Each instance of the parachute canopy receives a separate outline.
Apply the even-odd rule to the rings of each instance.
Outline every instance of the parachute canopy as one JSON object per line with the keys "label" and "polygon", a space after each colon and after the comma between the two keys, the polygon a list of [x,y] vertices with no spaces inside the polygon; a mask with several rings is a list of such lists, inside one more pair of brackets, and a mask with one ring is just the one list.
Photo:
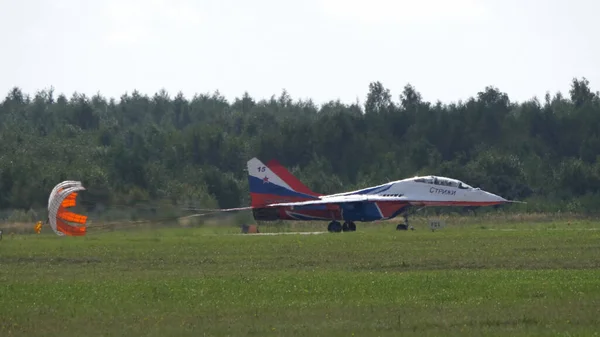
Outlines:
{"label": "parachute canopy", "polygon": [[[67,210],[67,208],[72,207],[76,205],[76,199],[79,191],[85,190],[80,181],[64,181],[55,186],[50,195],[48,201],[49,223],[55,233],[60,236],[83,236],[86,232],[86,228],[87,216],[76,214]],[[68,223],[74,223],[82,226],[73,225]]]}

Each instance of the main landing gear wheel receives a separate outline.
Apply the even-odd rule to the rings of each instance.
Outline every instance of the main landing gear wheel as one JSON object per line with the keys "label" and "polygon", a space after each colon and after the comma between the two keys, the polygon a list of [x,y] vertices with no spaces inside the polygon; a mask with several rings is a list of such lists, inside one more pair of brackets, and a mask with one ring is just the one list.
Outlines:
{"label": "main landing gear wheel", "polygon": [[332,221],[328,226],[328,231],[331,232],[335,232],[337,233],[342,231],[342,225],[337,221]]}
{"label": "main landing gear wheel", "polygon": [[356,225],[351,221],[347,221],[343,223],[342,230],[345,232],[351,232],[356,231]]}
{"label": "main landing gear wheel", "polygon": [[332,221],[328,226],[328,231],[338,233],[342,231],[345,232],[351,232],[356,231],[356,225],[351,221],[345,221],[343,225],[339,223],[341,222],[336,221]]}

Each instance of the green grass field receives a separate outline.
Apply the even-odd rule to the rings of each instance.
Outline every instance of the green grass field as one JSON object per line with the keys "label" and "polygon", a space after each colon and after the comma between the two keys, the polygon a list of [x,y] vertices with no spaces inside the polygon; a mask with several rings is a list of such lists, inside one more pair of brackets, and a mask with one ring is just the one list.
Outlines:
{"label": "green grass field", "polygon": [[[600,330],[600,223],[588,220],[528,221],[506,220],[486,221],[475,218],[449,220],[447,228],[434,232],[428,230],[424,222],[415,222],[416,231],[396,231],[393,223],[369,225],[359,224],[356,233],[266,236],[225,234],[239,232],[239,228],[211,226],[196,228],[175,228],[98,231],[81,238],[61,238],[47,232],[39,235],[5,233],[0,245],[0,336],[272,336],[532,336],[598,336]],[[326,224],[320,224],[303,230],[323,230]]]}

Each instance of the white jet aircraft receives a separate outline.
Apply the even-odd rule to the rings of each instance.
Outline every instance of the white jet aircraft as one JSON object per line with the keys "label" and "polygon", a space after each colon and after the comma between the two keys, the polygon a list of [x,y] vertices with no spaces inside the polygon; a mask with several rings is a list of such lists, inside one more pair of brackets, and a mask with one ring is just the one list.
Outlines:
{"label": "white jet aircraft", "polygon": [[381,185],[343,193],[324,195],[313,192],[276,161],[272,160],[265,165],[258,158],[253,158],[247,162],[251,207],[213,210],[219,212],[225,211],[252,210],[254,219],[260,221],[292,220],[297,221],[330,221],[328,228],[329,232],[356,231],[355,221],[367,222],[392,219],[404,212],[405,223],[397,225],[397,229],[408,229],[408,209],[412,206],[487,206],[518,202],[505,199],[499,196],[471,186],[459,180],[437,176],[421,176],[389,182]]}

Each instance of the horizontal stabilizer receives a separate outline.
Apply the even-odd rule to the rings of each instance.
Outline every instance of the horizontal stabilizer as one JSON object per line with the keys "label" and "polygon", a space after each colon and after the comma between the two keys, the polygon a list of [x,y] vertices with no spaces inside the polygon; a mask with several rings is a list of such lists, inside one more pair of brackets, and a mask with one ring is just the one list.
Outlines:
{"label": "horizontal stabilizer", "polygon": [[253,208],[251,207],[238,207],[240,208],[220,209],[208,209],[188,208],[183,208],[183,210],[191,211],[206,212],[230,212],[237,211],[250,210]]}

